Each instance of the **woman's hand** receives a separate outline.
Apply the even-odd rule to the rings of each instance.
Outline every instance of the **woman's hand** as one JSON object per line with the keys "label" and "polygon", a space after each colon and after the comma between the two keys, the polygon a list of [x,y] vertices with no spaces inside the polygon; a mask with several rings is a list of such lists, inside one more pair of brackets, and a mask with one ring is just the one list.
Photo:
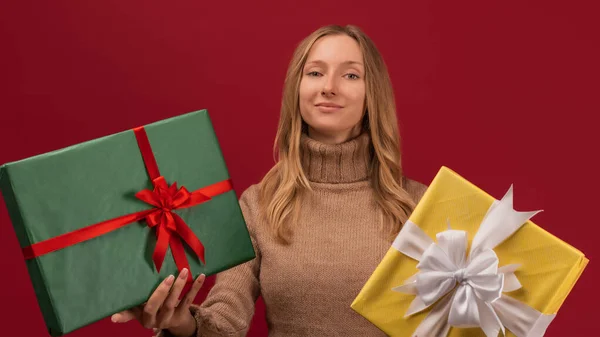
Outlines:
{"label": "woman's hand", "polygon": [[158,330],[167,329],[172,334],[176,336],[186,337],[193,336],[196,330],[196,321],[189,309],[190,305],[201,288],[205,279],[205,275],[200,275],[194,282],[188,293],[179,302],[179,297],[188,277],[189,270],[183,269],[175,281],[173,274],[166,278],[156,289],[145,304],[113,315],[110,319],[116,323],[123,323],[135,319],[141,323],[145,328]]}

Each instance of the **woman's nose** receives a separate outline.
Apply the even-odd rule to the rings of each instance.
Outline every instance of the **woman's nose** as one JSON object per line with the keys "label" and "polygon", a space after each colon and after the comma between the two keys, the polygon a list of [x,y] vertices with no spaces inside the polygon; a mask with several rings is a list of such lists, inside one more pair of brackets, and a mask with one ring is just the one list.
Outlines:
{"label": "woman's nose", "polygon": [[332,76],[328,76],[325,81],[324,85],[322,89],[321,95],[326,97],[335,96],[337,91],[336,86],[335,80]]}

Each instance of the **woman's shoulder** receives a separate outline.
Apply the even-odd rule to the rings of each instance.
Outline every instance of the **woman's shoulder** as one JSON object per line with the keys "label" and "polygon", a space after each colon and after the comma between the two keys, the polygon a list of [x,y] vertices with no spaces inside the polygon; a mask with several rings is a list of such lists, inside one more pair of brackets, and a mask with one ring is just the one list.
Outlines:
{"label": "woman's shoulder", "polygon": [[248,205],[249,206],[253,206],[258,204],[259,198],[260,188],[260,184],[256,183],[257,184],[252,184],[244,190],[242,192],[240,196],[240,202],[242,202]]}
{"label": "woman's shoulder", "polygon": [[424,184],[416,180],[410,179],[409,177],[403,176],[403,186],[404,188],[413,199],[414,203],[418,203],[427,189],[427,185]]}
{"label": "woman's shoulder", "polygon": [[250,186],[243,190],[239,198],[239,203],[245,218],[254,222],[256,218],[260,213],[260,183],[250,185]]}

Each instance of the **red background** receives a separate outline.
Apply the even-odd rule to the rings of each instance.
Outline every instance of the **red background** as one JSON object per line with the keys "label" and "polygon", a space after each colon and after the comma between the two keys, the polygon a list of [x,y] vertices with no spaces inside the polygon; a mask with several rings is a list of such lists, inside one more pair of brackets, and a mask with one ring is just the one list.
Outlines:
{"label": "red background", "polygon": [[[600,234],[597,222],[598,168],[596,161],[599,132],[592,116],[599,112],[600,53],[598,11],[590,1],[476,1],[326,2],[309,0],[294,5],[287,1],[249,1],[245,2],[193,1],[162,2],[110,1],[3,1],[0,11],[1,73],[0,163],[16,160],[197,109],[209,109],[238,193],[259,180],[273,164],[271,149],[277,123],[284,72],[298,40],[324,23],[358,24],[374,39],[387,61],[395,89],[403,137],[404,167],[410,177],[428,184],[441,165],[447,165],[498,198],[514,182],[517,209],[545,209],[534,221],[587,254],[592,261],[550,328],[547,336],[595,336],[598,291],[592,288],[599,273],[593,260],[600,252],[594,236]],[[1,328],[6,336],[45,336],[45,330],[5,206],[0,207],[0,292]],[[75,336],[150,336],[150,332],[135,324],[114,325],[107,319],[71,334]],[[263,306],[259,303],[250,336],[266,336]]]}

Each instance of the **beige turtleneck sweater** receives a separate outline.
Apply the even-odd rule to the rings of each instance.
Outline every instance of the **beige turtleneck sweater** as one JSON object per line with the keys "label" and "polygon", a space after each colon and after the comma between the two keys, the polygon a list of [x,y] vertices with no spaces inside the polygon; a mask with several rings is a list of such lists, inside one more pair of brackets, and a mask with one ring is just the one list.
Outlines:
{"label": "beige turtleneck sweater", "polygon": [[[292,243],[284,246],[275,241],[258,214],[258,185],[251,186],[241,195],[240,202],[257,255],[255,259],[219,274],[205,301],[199,306],[191,307],[198,324],[197,336],[245,336],[252,318],[256,299],[260,294],[264,300],[270,336],[386,336],[380,330],[351,309],[350,305],[390,247],[386,234],[382,231],[369,180],[369,135],[363,132],[359,137],[339,145],[322,144],[305,136],[302,137],[303,167],[315,191],[303,200],[299,222],[294,225]],[[423,184],[404,178],[405,188],[417,203],[426,189]]]}

